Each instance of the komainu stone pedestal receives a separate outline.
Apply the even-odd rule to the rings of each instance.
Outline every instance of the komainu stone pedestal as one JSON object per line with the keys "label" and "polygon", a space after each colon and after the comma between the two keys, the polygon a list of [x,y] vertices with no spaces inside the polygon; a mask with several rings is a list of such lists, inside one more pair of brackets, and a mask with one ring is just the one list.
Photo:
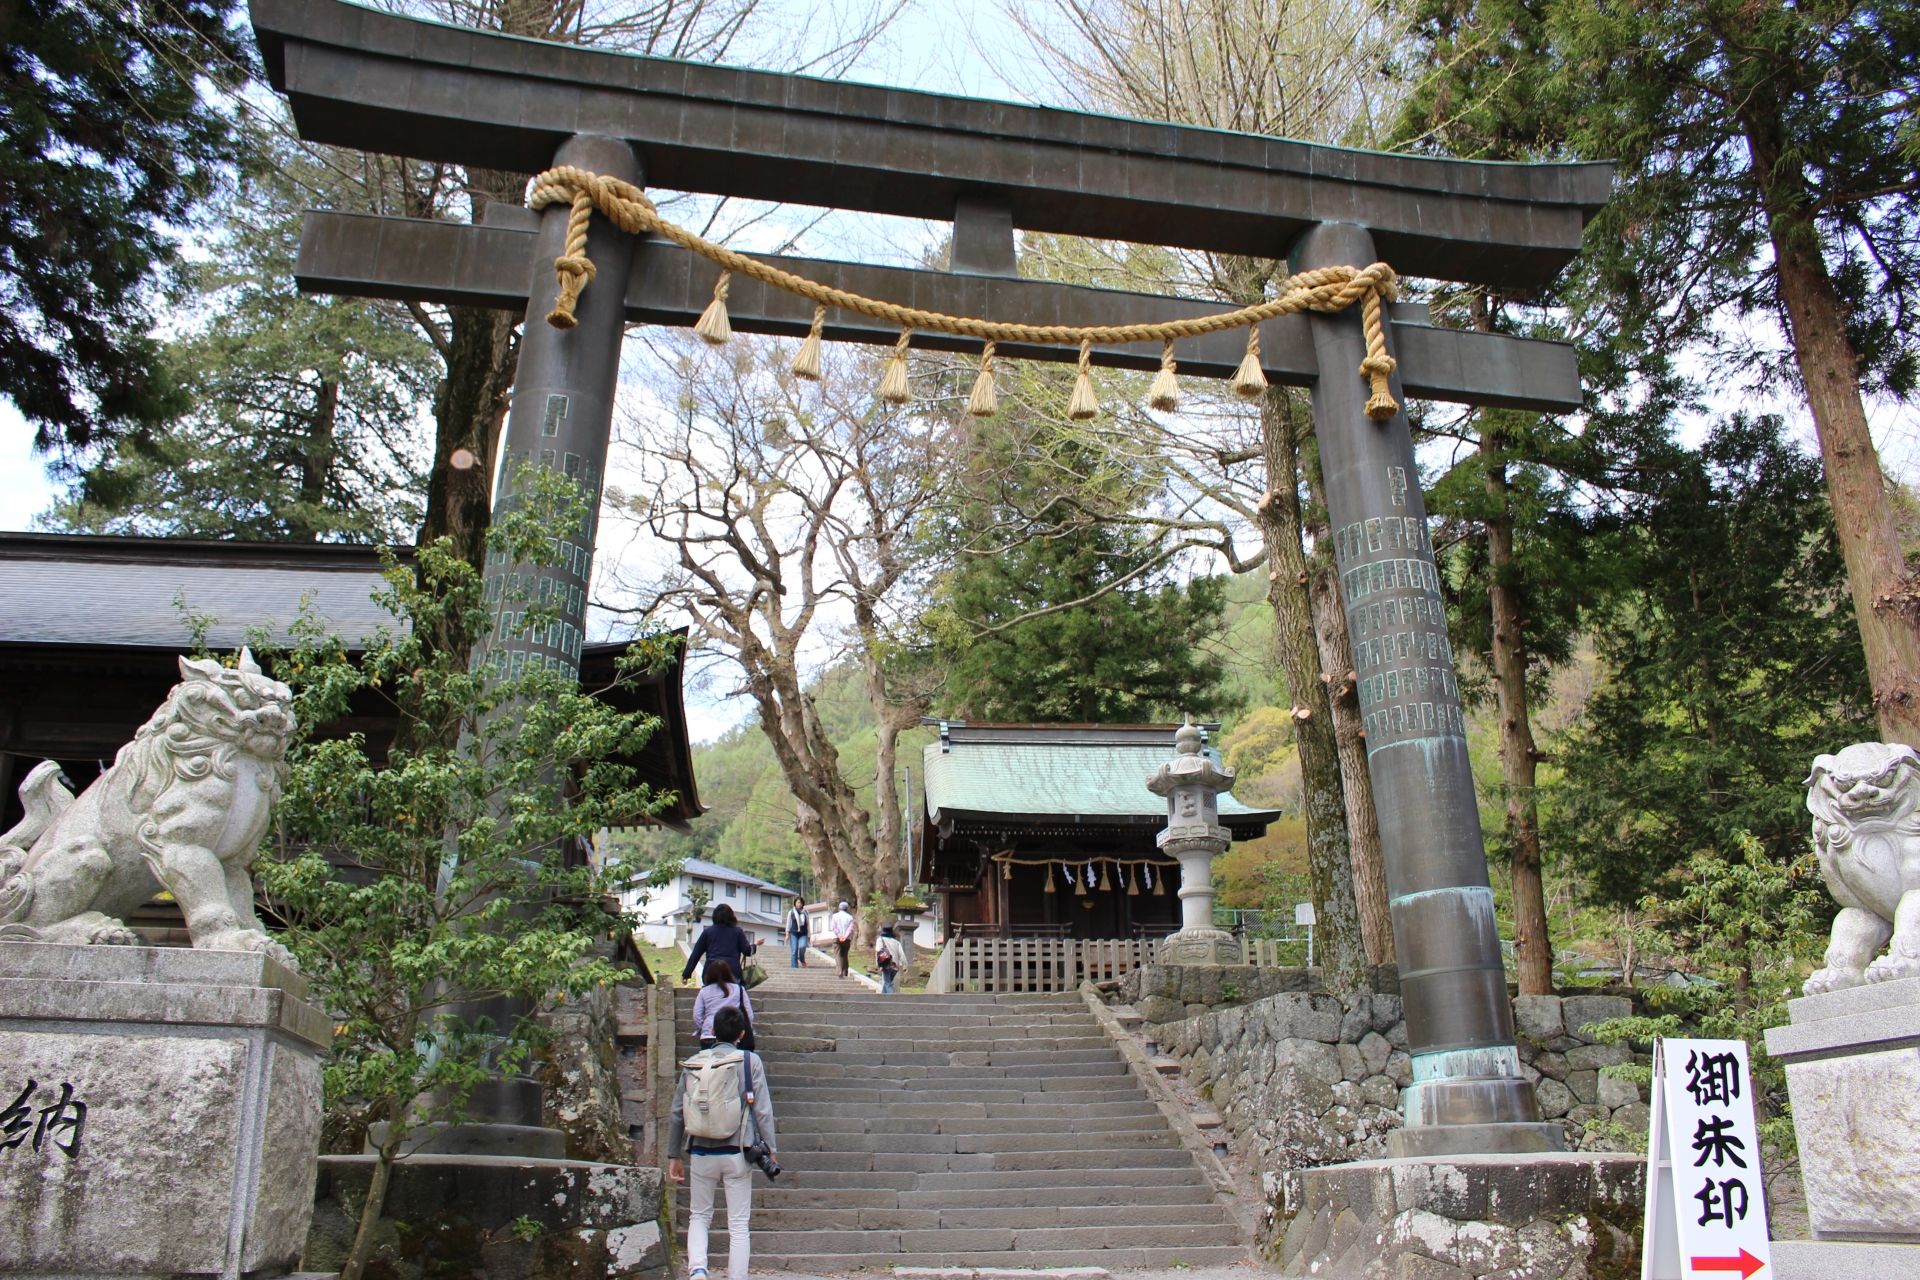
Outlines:
{"label": "komainu stone pedestal", "polygon": [[[1838,1276],[1841,1263],[1870,1267],[1875,1277],[1920,1276],[1920,979],[1909,978],[1846,988],[1789,1001],[1791,1024],[1767,1031],[1768,1053],[1786,1064],[1813,1242],[1793,1248],[1794,1274]],[[1816,1257],[1826,1242],[1852,1242],[1847,1249],[1828,1249],[1831,1259]],[[1789,1280],[1785,1254],[1779,1274]],[[1798,1270],[1803,1254],[1809,1270]]]}
{"label": "komainu stone pedestal", "polygon": [[0,1274],[73,1277],[218,1276],[228,1279],[297,1270],[311,1215],[322,1110],[320,1059],[332,1036],[328,1019],[306,1002],[306,982],[263,954],[194,949],[0,942]]}
{"label": "komainu stone pedestal", "polygon": [[1556,1153],[1372,1160],[1264,1175],[1273,1214],[1274,1257],[1287,1275],[1356,1280],[1390,1277],[1412,1280],[1457,1280],[1497,1276],[1504,1280],[1578,1280],[1639,1274],[1638,1250],[1644,1215],[1645,1157],[1636,1154]]}

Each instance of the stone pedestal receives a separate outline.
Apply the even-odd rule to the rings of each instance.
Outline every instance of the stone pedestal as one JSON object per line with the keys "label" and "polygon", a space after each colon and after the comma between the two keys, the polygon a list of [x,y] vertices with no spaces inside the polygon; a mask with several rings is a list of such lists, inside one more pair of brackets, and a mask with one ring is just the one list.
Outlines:
{"label": "stone pedestal", "polygon": [[1645,1156],[1558,1152],[1540,1154],[1373,1160],[1265,1175],[1279,1260],[1286,1274],[1351,1279],[1385,1276],[1438,1280],[1490,1276],[1553,1280],[1637,1275],[1645,1192]]}
{"label": "stone pedestal", "polygon": [[[390,1274],[476,1274],[525,1280],[668,1280],[668,1244],[660,1230],[661,1176],[658,1169],[577,1161],[421,1154],[394,1165],[372,1260],[373,1267]],[[351,1248],[375,1163],[372,1156],[322,1156],[305,1265],[313,1271],[338,1271]],[[720,1268],[725,1269],[725,1226],[719,1231]]]}
{"label": "stone pedestal", "polygon": [[1811,1228],[1816,1241],[1875,1243],[1888,1246],[1879,1276],[1920,1275],[1920,978],[1856,987],[1790,1001],[1791,1024],[1767,1031],[1768,1053],[1786,1063]]}
{"label": "stone pedestal", "polygon": [[310,1221],[322,1111],[320,1059],[332,1039],[329,1020],[305,1001],[305,981],[262,954],[188,949],[0,943],[0,1122],[0,1274],[76,1277],[240,1276],[297,1269]]}

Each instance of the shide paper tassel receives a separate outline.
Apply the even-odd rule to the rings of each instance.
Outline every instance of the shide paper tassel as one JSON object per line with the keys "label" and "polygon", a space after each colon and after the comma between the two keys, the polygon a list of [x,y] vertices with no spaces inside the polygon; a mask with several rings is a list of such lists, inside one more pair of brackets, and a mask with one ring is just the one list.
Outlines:
{"label": "shide paper tassel", "polygon": [[822,330],[827,308],[822,303],[816,306],[809,333],[790,365],[790,371],[794,376],[811,381],[819,381],[822,376]]}
{"label": "shide paper tassel", "polygon": [[1149,391],[1148,404],[1151,409],[1162,412],[1174,412],[1179,408],[1180,393],[1176,375],[1173,340],[1169,339],[1164,342],[1160,369]]}
{"label": "shide paper tassel", "polygon": [[1080,348],[1078,371],[1068,409],[1069,418],[1079,421],[1091,420],[1096,417],[1099,410],[1090,375],[1090,341],[1083,341]]}
{"label": "shide paper tassel", "polygon": [[1254,399],[1259,397],[1269,386],[1261,367],[1260,354],[1259,325],[1250,325],[1247,352],[1231,383],[1233,393],[1245,399]]}
{"label": "shide paper tassel", "polygon": [[[991,418],[997,413],[997,396],[995,384],[994,367],[996,344],[990,339],[985,343],[979,372],[971,392],[967,406],[968,414],[978,418]],[[1051,878],[1048,886],[1051,890]]]}
{"label": "shide paper tassel", "polygon": [[888,363],[877,393],[879,400],[894,405],[904,405],[910,402],[912,397],[907,370],[906,355],[912,332],[911,326],[903,328],[893,354]]}
{"label": "shide paper tassel", "polygon": [[724,345],[730,338],[732,333],[726,303],[730,287],[731,273],[723,271],[716,284],[712,300],[694,327],[694,332],[710,345]]}

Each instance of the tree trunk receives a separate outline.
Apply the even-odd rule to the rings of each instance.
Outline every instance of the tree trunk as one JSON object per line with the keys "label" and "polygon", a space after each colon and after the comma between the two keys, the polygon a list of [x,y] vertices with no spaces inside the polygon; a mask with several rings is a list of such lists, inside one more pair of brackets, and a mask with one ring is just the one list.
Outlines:
{"label": "tree trunk", "polygon": [[[509,404],[509,393],[517,370],[518,340],[515,330],[525,316],[509,312],[469,307],[450,307],[446,354],[447,373],[435,399],[436,443],[421,543],[451,536],[457,553],[478,570],[484,570],[486,533],[490,523],[495,452]],[[520,204],[527,177],[511,172],[476,169],[467,172],[473,219],[478,224],[490,202]],[[465,467],[456,465],[455,454],[464,451]]]}
{"label": "tree trunk", "polygon": [[1491,604],[1492,662],[1500,723],[1500,755],[1506,794],[1505,827],[1510,850],[1510,874],[1519,990],[1522,995],[1553,995],[1552,952],[1544,895],[1536,793],[1537,757],[1530,722],[1527,687],[1527,660],[1521,628],[1521,607],[1506,467],[1499,457],[1500,441],[1495,423],[1483,417],[1480,448],[1485,457],[1486,483],[1491,502],[1486,527],[1489,555],[1489,593]]}
{"label": "tree trunk", "polygon": [[1396,957],[1379,825],[1366,758],[1363,719],[1358,709],[1357,689],[1344,607],[1339,597],[1335,572],[1330,564],[1315,558],[1310,585],[1317,636],[1323,668],[1322,682],[1328,687],[1333,729],[1342,775],[1357,916],[1369,965],[1395,963]]}
{"label": "tree trunk", "polygon": [[326,481],[331,468],[338,403],[339,383],[332,380],[323,380],[320,385],[301,456],[301,483],[298,502],[309,512],[298,518],[290,532],[292,541],[317,542],[319,532],[315,517],[324,506],[326,498]]}
{"label": "tree trunk", "polygon": [[1344,786],[1328,691],[1323,681],[1304,546],[1299,498],[1298,443],[1292,391],[1271,386],[1259,403],[1269,492],[1262,500],[1259,522],[1270,565],[1268,597],[1275,614],[1276,650],[1292,701],[1293,724],[1301,762],[1303,806],[1325,989],[1337,993],[1369,990],[1366,953],[1357,919]]}
{"label": "tree trunk", "polygon": [[341,1269],[339,1280],[361,1280],[372,1251],[379,1220],[382,1214],[395,1157],[404,1135],[396,1122],[402,1108],[392,1108],[390,1112],[388,1138],[378,1151],[367,1195],[349,1254]]}
{"label": "tree trunk", "polygon": [[1914,587],[1900,543],[1885,479],[1870,432],[1859,384],[1860,360],[1845,332],[1845,309],[1827,269],[1800,165],[1790,157],[1778,101],[1758,92],[1743,102],[1741,114],[1754,172],[1766,205],[1777,281],[1798,368],[1819,439],[1830,504],[1848,575],[1883,741],[1920,747],[1920,633],[1916,632]]}

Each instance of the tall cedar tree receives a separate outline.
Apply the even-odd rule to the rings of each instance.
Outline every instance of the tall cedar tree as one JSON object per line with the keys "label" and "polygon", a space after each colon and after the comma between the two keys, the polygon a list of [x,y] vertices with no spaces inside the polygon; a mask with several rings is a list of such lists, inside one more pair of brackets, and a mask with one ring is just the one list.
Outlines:
{"label": "tall cedar tree", "polygon": [[[1775,319],[1791,345],[1796,375],[1818,431],[1828,493],[1885,740],[1920,745],[1920,636],[1915,627],[1915,598],[1863,403],[1863,388],[1908,395],[1920,374],[1912,312],[1920,294],[1920,249],[1913,198],[1920,189],[1920,142],[1913,110],[1920,97],[1920,7],[1907,0],[1676,0],[1638,5],[1613,0],[1421,0],[1415,17],[1416,63],[1431,64],[1402,126],[1415,143],[1461,156],[1615,158],[1620,172],[1613,199],[1588,231],[1586,255],[1561,293],[1587,331],[1610,331],[1616,352],[1647,352],[1657,362],[1698,341],[1729,350],[1751,340],[1750,315]],[[1773,353],[1754,349],[1752,368],[1772,375]]]}
{"label": "tall cedar tree", "polygon": [[[1187,713],[1206,716],[1224,708],[1224,662],[1200,647],[1221,629],[1226,579],[1202,576],[1184,586],[1164,580],[1117,589],[1083,606],[1026,620],[1002,632],[974,639],[955,655],[944,693],[949,715],[993,721],[1099,723],[1143,723]],[[956,615],[990,626],[1023,613],[1082,598],[1141,567],[1153,550],[1120,526],[1097,524],[1065,532],[1032,537],[994,554],[967,557],[949,580],[949,604]]]}
{"label": "tall cedar tree", "polygon": [[232,0],[0,0],[0,390],[36,428],[40,448],[80,447],[133,426],[161,423],[184,406],[184,396],[156,369],[157,345],[148,335],[147,292],[175,256],[178,228],[194,224],[203,204],[247,157],[233,95],[247,80],[251,53]]}
{"label": "tall cedar tree", "polygon": [[419,525],[426,456],[424,408],[433,395],[441,363],[407,311],[395,304],[302,293],[292,277],[307,195],[330,171],[289,148],[227,211],[221,253],[188,269],[184,306],[197,319],[193,329],[164,347],[173,378],[190,393],[191,407],[170,425],[132,431],[100,453],[53,515],[57,523],[79,531],[218,538],[411,542]]}
{"label": "tall cedar tree", "polygon": [[1812,757],[1873,735],[1873,704],[1830,511],[1822,493],[1818,463],[1785,440],[1778,418],[1734,419],[1719,426],[1696,454],[1680,454],[1643,520],[1609,537],[1615,583],[1592,616],[1592,632],[1605,678],[1565,745],[1564,777],[1549,818],[1549,835],[1590,874],[1601,897],[1625,906],[1652,892],[1659,877],[1699,853],[1734,857],[1742,832],[1750,832],[1776,863],[1787,865],[1806,855],[1808,842],[1802,779]]}
{"label": "tall cedar tree", "polygon": [[1530,702],[1551,667],[1568,660],[1588,582],[1588,522],[1581,503],[1558,470],[1541,462],[1580,463],[1581,442],[1569,439],[1550,419],[1507,410],[1484,410],[1475,417],[1479,443],[1435,483],[1428,496],[1429,509],[1448,526],[1440,573],[1448,597],[1449,631],[1459,651],[1476,655],[1487,679],[1463,681],[1463,695],[1493,709],[1498,723],[1504,821],[1489,852],[1506,855],[1513,906],[1516,975],[1522,994],[1552,994],[1555,988],[1544,888],[1537,773],[1542,756],[1533,733]]}

